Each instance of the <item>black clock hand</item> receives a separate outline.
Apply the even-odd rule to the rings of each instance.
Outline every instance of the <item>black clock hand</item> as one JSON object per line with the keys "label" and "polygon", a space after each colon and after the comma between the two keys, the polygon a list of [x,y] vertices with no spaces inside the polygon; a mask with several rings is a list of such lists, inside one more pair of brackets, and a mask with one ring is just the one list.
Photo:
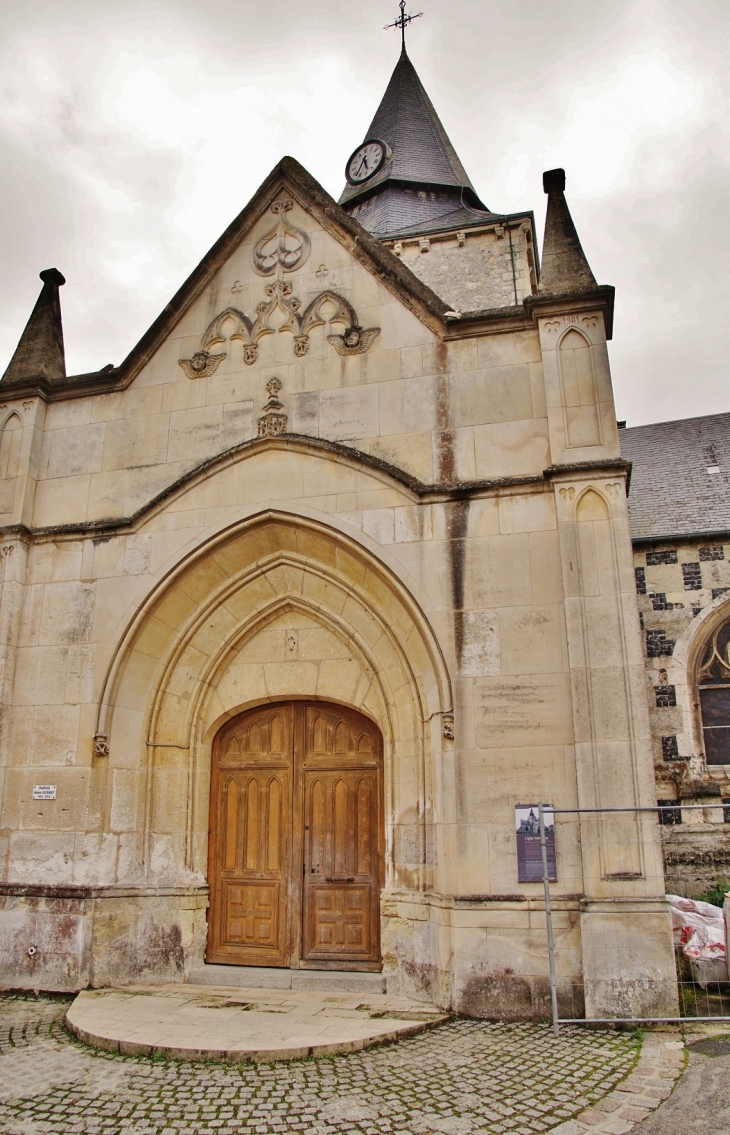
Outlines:
{"label": "black clock hand", "polygon": [[367,155],[363,154],[360,164],[356,172],[356,176],[360,176],[364,164],[366,174],[368,172]]}

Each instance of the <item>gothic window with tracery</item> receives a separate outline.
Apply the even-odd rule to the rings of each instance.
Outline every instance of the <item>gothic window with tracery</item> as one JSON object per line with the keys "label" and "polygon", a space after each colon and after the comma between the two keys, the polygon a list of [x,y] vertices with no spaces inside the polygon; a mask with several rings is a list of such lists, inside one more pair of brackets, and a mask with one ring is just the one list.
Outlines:
{"label": "gothic window with tracery", "polygon": [[730,619],[714,630],[707,645],[698,673],[698,684],[705,751],[707,763],[730,765]]}

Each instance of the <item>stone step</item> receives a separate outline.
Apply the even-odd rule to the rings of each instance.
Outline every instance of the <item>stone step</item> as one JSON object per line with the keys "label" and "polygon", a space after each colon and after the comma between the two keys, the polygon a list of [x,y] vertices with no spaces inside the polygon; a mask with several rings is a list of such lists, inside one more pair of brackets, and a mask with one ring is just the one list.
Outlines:
{"label": "stone step", "polygon": [[290,989],[301,991],[327,991],[376,994],[386,993],[386,980],[383,974],[375,972],[308,970],[229,965],[206,964],[189,971],[189,984],[244,988]]}

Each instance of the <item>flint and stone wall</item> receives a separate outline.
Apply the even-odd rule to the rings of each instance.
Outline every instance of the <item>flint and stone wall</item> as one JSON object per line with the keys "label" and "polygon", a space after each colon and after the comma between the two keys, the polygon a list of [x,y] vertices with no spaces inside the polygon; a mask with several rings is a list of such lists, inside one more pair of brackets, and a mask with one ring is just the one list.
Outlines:
{"label": "flint and stone wall", "polygon": [[528,217],[521,221],[512,221],[508,224],[494,224],[487,227],[432,235],[428,237],[405,238],[387,243],[418,277],[458,311],[463,312],[521,304],[523,299],[536,291],[537,277],[532,219]]}
{"label": "flint and stone wall", "polygon": [[[645,658],[647,698],[649,703],[657,799],[695,806],[681,810],[681,824],[663,827],[667,886],[672,892],[694,897],[712,887],[719,878],[730,880],[730,808],[719,807],[724,799],[730,799],[730,766],[706,764],[695,675],[712,632],[730,617],[730,544],[721,537],[698,540],[675,540],[634,548],[635,573]],[[698,809],[702,803],[715,806]]]}

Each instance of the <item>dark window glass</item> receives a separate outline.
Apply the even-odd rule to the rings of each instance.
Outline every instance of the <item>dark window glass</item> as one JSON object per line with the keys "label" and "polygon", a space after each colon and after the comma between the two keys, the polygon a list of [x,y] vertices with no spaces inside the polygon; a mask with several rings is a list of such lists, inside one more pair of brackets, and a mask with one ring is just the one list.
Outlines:
{"label": "dark window glass", "polygon": [[730,798],[723,798],[722,802],[723,804],[723,819],[724,823],[730,824]]}
{"label": "dark window glass", "polygon": [[678,825],[682,823],[682,818],[681,807],[676,807],[676,800],[659,799],[657,803],[659,807],[659,823],[663,825]]}
{"label": "dark window glass", "polygon": [[706,757],[708,764],[730,764],[730,684],[729,686],[707,687],[700,688],[700,696]]}
{"label": "dark window glass", "polygon": [[706,758],[708,764],[730,764],[730,620],[714,630],[707,644],[698,674],[699,692]]}

